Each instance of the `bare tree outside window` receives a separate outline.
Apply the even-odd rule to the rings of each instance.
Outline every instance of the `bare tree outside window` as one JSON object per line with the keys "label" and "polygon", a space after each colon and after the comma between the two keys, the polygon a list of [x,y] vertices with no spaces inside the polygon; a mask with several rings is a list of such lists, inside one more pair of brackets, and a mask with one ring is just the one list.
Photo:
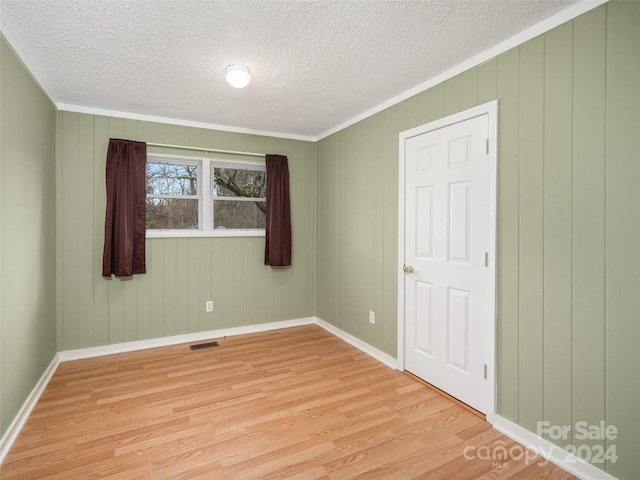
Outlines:
{"label": "bare tree outside window", "polygon": [[198,165],[188,165],[164,163],[147,163],[146,176],[146,190],[147,194],[146,209],[146,229],[199,229],[199,217],[198,206],[199,202],[198,189]]}
{"label": "bare tree outside window", "polygon": [[266,180],[265,171],[246,168],[222,168],[214,167],[213,172],[214,180],[212,186],[214,201],[213,213],[214,217],[214,229],[256,229],[265,228],[266,220]]}

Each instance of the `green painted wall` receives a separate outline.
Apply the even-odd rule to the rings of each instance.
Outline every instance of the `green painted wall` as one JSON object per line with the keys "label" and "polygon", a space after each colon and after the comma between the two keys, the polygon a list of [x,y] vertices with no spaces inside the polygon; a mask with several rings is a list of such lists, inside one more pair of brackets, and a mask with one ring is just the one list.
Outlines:
{"label": "green painted wall", "polygon": [[[179,334],[242,326],[311,316],[315,314],[316,147],[314,143],[66,112],[58,112],[58,159],[57,163],[58,203],[58,349],[65,350],[161,337]],[[291,268],[264,267],[264,237],[212,238],[167,238],[147,240],[147,274],[127,279],[106,279],[101,276],[105,204],[105,160],[109,137],[160,143],[288,155],[289,162],[292,221],[293,260]],[[207,300],[214,300],[214,313],[205,313],[204,305]],[[193,151],[174,151],[179,155],[194,155]]]}
{"label": "green painted wall", "polygon": [[[596,465],[621,479],[635,479],[640,471],[640,353],[640,187],[640,2],[613,2],[597,9],[405,101],[318,142],[318,249],[317,316],[394,356],[397,340],[397,282],[398,132],[492,100],[499,99],[497,349],[498,413],[535,433],[537,420],[572,426],[581,419],[593,425],[603,420],[619,429],[618,439],[600,445],[616,445],[618,462]],[[377,324],[368,324],[368,309],[377,312]],[[561,445],[589,443],[570,438]]]}
{"label": "green painted wall", "polygon": [[55,197],[55,107],[31,77],[4,39],[0,37],[0,436],[4,433],[56,353],[55,330],[56,319],[55,270]]}

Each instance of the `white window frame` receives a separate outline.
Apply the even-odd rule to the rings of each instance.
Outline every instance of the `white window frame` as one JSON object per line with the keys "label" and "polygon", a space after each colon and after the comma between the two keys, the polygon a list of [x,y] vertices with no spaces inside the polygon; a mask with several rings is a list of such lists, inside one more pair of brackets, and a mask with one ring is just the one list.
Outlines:
{"label": "white window frame", "polygon": [[[231,160],[227,158],[207,157],[189,157],[161,154],[147,154],[147,162],[165,163],[187,165],[198,165],[199,229],[146,229],[146,238],[178,238],[201,237],[258,237],[265,236],[265,229],[213,229],[213,200],[222,198],[231,200],[231,197],[225,197],[213,196],[212,184],[214,167],[225,168],[247,169],[265,171],[264,159],[260,160],[247,160],[243,159]],[[193,196],[167,195],[153,195],[153,197],[182,198],[194,198]],[[245,201],[242,197],[234,200]],[[263,199],[256,198],[252,201]]]}

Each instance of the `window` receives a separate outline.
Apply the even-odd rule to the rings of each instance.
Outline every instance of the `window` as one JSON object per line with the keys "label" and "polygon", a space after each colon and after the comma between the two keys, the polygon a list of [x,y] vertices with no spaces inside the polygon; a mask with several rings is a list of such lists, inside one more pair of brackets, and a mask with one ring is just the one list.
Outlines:
{"label": "window", "polygon": [[199,214],[200,196],[199,192],[201,173],[201,167],[198,162],[173,160],[172,162],[148,158],[146,169],[146,229],[199,229]]}
{"label": "window", "polygon": [[217,166],[213,164],[211,170],[212,174],[213,198],[213,224],[215,229],[236,229],[257,228],[264,229],[266,222],[266,192],[265,169],[256,167],[249,169],[231,165]]}
{"label": "window", "polygon": [[209,159],[191,159],[153,155],[148,155],[146,174],[146,225],[148,237],[211,236],[232,236],[263,235],[266,222],[266,180],[264,163],[259,164],[247,162]]}

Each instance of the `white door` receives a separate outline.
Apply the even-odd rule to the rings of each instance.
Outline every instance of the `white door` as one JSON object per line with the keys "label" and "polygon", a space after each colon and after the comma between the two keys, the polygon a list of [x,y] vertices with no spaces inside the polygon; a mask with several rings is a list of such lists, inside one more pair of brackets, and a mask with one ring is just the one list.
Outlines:
{"label": "white door", "polygon": [[486,265],[490,244],[490,187],[487,148],[488,136],[488,114],[405,139],[405,206],[404,257],[405,369],[483,413],[488,411],[486,388],[491,388],[486,379],[488,314],[487,310],[488,292],[493,291],[489,286]]}

